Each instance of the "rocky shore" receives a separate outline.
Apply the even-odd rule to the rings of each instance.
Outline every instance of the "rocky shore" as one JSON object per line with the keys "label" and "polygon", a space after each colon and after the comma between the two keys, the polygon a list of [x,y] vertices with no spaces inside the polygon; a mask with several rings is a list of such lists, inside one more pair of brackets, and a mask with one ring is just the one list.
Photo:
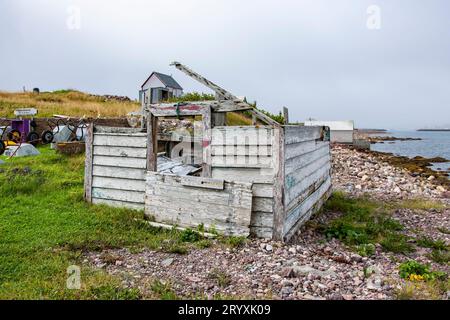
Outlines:
{"label": "rocky shore", "polygon": [[390,136],[370,136],[366,138],[371,144],[388,142],[399,141],[414,141],[423,140],[420,138],[405,138]]}
{"label": "rocky shore", "polygon": [[[428,168],[430,159],[421,158],[411,159],[404,157],[397,157],[387,153],[358,151],[344,146],[336,146],[332,148],[333,166],[333,182],[334,188],[346,191],[354,195],[361,195],[365,193],[370,193],[377,199],[401,199],[413,197],[432,198],[450,198],[447,185],[449,180],[442,173],[436,172]],[[446,159],[441,159],[438,161],[443,161]]]}
{"label": "rocky shore", "polygon": [[[282,244],[274,241],[250,239],[240,246],[230,247],[215,241],[207,248],[194,247],[185,255],[145,249],[139,252],[131,252],[127,249],[113,249],[100,252],[85,253],[84,263],[95,268],[101,268],[110,274],[119,275],[123,280],[123,286],[136,288],[151,297],[156,285],[159,289],[178,297],[189,298],[204,298],[295,299],[397,299],[407,283],[399,275],[399,265],[411,258],[434,269],[449,273],[449,263],[439,263],[430,258],[432,249],[419,246],[417,239],[421,237],[449,244],[450,213],[448,188],[431,179],[413,174],[404,168],[398,168],[381,159],[378,155],[335,146],[332,150],[333,162],[333,188],[337,191],[344,191],[350,198],[363,196],[383,204],[396,203],[410,199],[418,199],[432,203],[429,208],[425,206],[397,205],[391,211],[391,218],[405,226],[401,232],[414,250],[407,253],[396,253],[387,251],[379,244],[374,245],[372,254],[366,256],[356,253],[355,249],[336,239],[327,239],[317,226],[326,224],[342,216],[342,212],[326,210],[309,221],[290,244]],[[449,299],[449,292],[444,290],[433,294],[420,289],[421,298]]]}

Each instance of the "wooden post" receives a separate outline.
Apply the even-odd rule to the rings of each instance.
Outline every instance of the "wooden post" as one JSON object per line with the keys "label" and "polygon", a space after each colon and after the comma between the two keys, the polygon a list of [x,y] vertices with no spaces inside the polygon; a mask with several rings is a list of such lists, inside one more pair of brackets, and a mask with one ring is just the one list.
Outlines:
{"label": "wooden post", "polygon": [[157,135],[157,118],[150,112],[148,112],[147,119],[147,170],[157,172],[157,152],[158,148]]}
{"label": "wooden post", "polygon": [[288,108],[284,107],[283,107],[284,123],[286,125],[290,124],[289,123],[289,112]]}
{"label": "wooden post", "polygon": [[254,127],[257,123],[257,118],[255,114],[252,114],[252,124]]}
{"label": "wooden post", "polygon": [[285,158],[284,154],[285,150],[284,127],[274,127],[274,139],[273,143],[275,160],[274,162],[276,166],[275,169],[277,173],[275,177],[274,184],[274,201],[273,210],[274,214],[273,223],[273,239],[279,241],[284,241],[284,235],[285,211],[284,195],[285,167]]}
{"label": "wooden post", "polygon": [[202,176],[209,178],[212,176],[211,165],[211,148],[212,132],[212,128],[211,107],[209,106],[205,108],[202,119],[203,129],[202,145],[203,149],[202,170]]}
{"label": "wooden post", "polygon": [[213,127],[214,126],[225,126],[226,124],[226,113],[218,113],[214,112],[212,115],[213,122],[212,120]]}
{"label": "wooden post", "polygon": [[85,139],[85,163],[84,186],[84,197],[85,201],[91,203],[92,201],[92,191],[93,169],[93,153],[94,127],[94,123],[90,123],[87,129],[87,133]]}

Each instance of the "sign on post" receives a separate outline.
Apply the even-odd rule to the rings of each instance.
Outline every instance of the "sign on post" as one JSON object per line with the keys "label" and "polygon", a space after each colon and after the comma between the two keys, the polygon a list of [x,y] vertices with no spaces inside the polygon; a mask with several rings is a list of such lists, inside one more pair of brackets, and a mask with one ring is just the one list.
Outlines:
{"label": "sign on post", "polygon": [[38,112],[38,110],[34,108],[19,108],[21,109],[16,109],[14,112],[15,116],[33,116],[37,114]]}

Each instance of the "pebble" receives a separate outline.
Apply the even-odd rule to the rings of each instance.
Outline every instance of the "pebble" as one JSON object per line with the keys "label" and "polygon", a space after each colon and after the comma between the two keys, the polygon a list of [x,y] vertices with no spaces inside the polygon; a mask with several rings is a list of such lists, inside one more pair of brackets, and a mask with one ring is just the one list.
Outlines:
{"label": "pebble", "polygon": [[168,258],[166,259],[161,262],[161,266],[166,267],[170,266],[173,263],[174,259],[172,258]]}

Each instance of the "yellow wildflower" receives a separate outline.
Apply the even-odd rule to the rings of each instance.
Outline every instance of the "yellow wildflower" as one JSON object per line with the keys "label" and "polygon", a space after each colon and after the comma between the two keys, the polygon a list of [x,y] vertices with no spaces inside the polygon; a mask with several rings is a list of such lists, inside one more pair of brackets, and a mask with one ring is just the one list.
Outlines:
{"label": "yellow wildflower", "polygon": [[424,279],[425,278],[421,275],[414,274],[410,274],[409,279],[411,281],[423,281]]}

